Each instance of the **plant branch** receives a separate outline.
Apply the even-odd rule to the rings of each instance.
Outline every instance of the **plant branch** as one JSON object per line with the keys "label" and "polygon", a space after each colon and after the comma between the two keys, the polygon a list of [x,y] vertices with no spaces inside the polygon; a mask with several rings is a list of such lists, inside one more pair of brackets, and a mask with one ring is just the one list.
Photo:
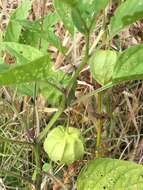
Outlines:
{"label": "plant branch", "polygon": [[[34,178],[36,189],[36,190],[40,190],[41,188],[42,179],[41,174],[42,167],[41,166],[41,158],[40,160],[41,152],[41,143],[37,142],[37,138],[38,139],[36,136],[35,142],[34,151],[33,149],[35,157],[36,168],[34,172]],[[36,118],[37,137],[38,136],[40,132],[40,128],[39,117],[36,102],[37,104],[36,100],[37,92],[37,84],[35,81],[34,96],[34,103],[33,120],[33,125]],[[41,34],[43,31],[44,23],[44,19],[46,4],[47,0],[43,0],[42,8],[41,19]],[[39,51],[41,48],[42,42],[42,38],[40,38],[39,43]]]}
{"label": "plant branch", "polygon": [[89,56],[91,56],[93,52],[93,51],[96,47],[98,43],[104,34],[104,30],[101,29],[98,35],[92,45],[89,51]]}
{"label": "plant branch", "polygon": [[75,72],[75,73],[71,79],[69,83],[68,94],[70,92],[75,82],[81,71],[87,63],[89,58],[89,50],[90,38],[90,34],[87,34],[85,37],[86,41],[85,44],[86,42],[85,56],[82,63],[80,65]]}
{"label": "plant branch", "polygon": [[54,124],[63,112],[65,108],[65,98],[64,95],[60,106],[58,112],[56,112],[49,122],[45,129],[39,134],[38,139],[37,137],[38,142],[42,141],[42,140],[47,134],[49,130]]}
{"label": "plant branch", "polygon": [[82,96],[78,99],[70,104],[72,105],[70,106],[73,106],[81,102],[86,100],[88,98],[95,95],[96,94],[97,94],[110,88],[112,88],[112,87],[117,85],[117,83],[110,83],[106,85],[91,92],[87,93],[87,94]]}
{"label": "plant branch", "polygon": [[37,143],[37,141],[34,147],[35,160],[36,168],[34,172],[34,176],[33,181],[35,182],[36,190],[40,190],[41,188],[42,179],[41,176],[41,166],[40,151],[40,143]]}
{"label": "plant branch", "polygon": [[[101,152],[101,133],[103,125],[103,119],[99,118],[97,122],[97,132],[96,147],[96,158],[99,158],[101,155],[100,150]],[[99,92],[98,95],[98,111],[97,109],[99,115],[100,114],[102,113],[102,92]]]}

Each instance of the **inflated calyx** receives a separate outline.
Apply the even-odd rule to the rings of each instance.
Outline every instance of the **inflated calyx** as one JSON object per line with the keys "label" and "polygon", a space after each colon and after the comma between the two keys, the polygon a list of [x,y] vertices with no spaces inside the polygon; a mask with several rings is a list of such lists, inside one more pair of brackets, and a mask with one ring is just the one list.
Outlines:
{"label": "inflated calyx", "polygon": [[44,143],[44,149],[45,151],[48,155],[51,160],[55,161],[59,161],[62,163],[66,164],[70,164],[77,160],[81,159],[83,157],[84,151],[84,146],[83,139],[82,137],[79,129],[71,127],[66,128],[62,126],[58,126],[52,130],[51,131],[48,135]]}

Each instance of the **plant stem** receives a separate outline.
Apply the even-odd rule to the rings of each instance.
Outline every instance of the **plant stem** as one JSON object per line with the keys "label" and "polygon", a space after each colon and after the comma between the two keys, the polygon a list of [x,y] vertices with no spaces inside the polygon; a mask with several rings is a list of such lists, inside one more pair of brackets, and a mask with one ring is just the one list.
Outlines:
{"label": "plant stem", "polygon": [[[96,158],[99,158],[101,156],[100,152],[101,146],[101,133],[103,125],[103,119],[99,118],[97,122],[97,133],[96,148]],[[102,113],[102,92],[101,92],[99,93],[98,94],[98,111],[97,109],[99,115],[100,114]]]}
{"label": "plant stem", "polygon": [[[37,108],[36,102],[37,92],[38,88],[37,90],[37,82],[35,82],[34,85],[34,89],[33,96],[34,104],[33,108],[34,106],[33,117],[33,127],[34,125],[35,123],[36,125],[37,130],[39,133],[39,120]],[[42,8],[41,19],[40,25],[41,29],[41,33],[42,33],[44,28],[43,29],[44,21],[45,9],[47,0],[43,0]],[[39,51],[41,48],[42,38],[40,36],[39,43]]]}
{"label": "plant stem", "polygon": [[88,98],[95,95],[96,94],[97,94],[106,90],[110,88],[112,88],[112,87],[117,85],[117,83],[110,83],[106,85],[91,92],[87,93],[87,94],[82,96],[78,99],[72,103],[71,104],[70,106],[73,106],[81,102],[86,100]]}
{"label": "plant stem", "polygon": [[[38,121],[37,114],[36,115],[37,110],[35,109],[37,109],[36,104],[37,90],[37,82],[34,83],[33,97],[33,126],[36,125],[37,129],[39,127],[39,122],[35,122]],[[37,127],[37,126],[38,126],[38,127]]]}
{"label": "plant stem", "polygon": [[75,82],[81,71],[87,63],[89,59],[89,53],[90,39],[90,33],[88,33],[87,35],[86,33],[85,40],[86,47],[85,52],[85,56],[82,63],[80,65],[75,72],[75,73],[71,79],[69,83],[69,87],[68,92],[70,92]]}
{"label": "plant stem", "polygon": [[49,130],[57,120],[63,112],[65,108],[65,98],[64,95],[60,106],[58,112],[56,112],[52,118],[50,120],[48,124],[44,130],[39,134],[38,139],[37,137],[38,142],[42,141],[42,140],[47,134]]}
{"label": "plant stem", "polygon": [[106,101],[106,111],[109,116],[110,120],[109,118],[109,123],[107,127],[107,132],[106,136],[108,139],[111,138],[111,131],[113,124],[113,120],[112,109],[111,105],[112,105],[111,101],[112,102],[111,98],[112,98],[111,94],[112,92],[111,91],[107,91],[107,95],[105,96],[107,96]]}
{"label": "plant stem", "polygon": [[[37,103],[36,99],[37,95],[37,82],[35,82],[34,95],[33,100],[34,98],[34,103],[33,120],[33,126],[36,122],[37,135],[36,133],[37,136],[36,136],[34,149],[33,149],[35,157],[36,168],[34,172],[34,179],[33,179],[35,183],[36,190],[41,190],[41,185],[42,181],[41,172],[42,168],[41,163],[41,157],[40,159],[41,153],[41,144],[42,143],[38,142],[38,137],[40,130],[39,117],[37,107]],[[47,0],[43,0],[42,10],[41,19],[41,34],[43,31],[44,19],[46,4]],[[39,51],[41,48],[42,38],[40,38],[39,43]]]}
{"label": "plant stem", "polygon": [[40,151],[40,143],[37,143],[37,141],[34,147],[35,161],[36,165],[35,174],[35,179],[32,179],[36,182],[35,183],[36,190],[40,190],[41,188],[42,179],[41,176],[41,166]]}
{"label": "plant stem", "polygon": [[96,38],[96,39],[92,45],[89,51],[89,55],[91,56],[96,47],[98,43],[101,39],[104,34],[105,31],[101,29],[97,37]]}

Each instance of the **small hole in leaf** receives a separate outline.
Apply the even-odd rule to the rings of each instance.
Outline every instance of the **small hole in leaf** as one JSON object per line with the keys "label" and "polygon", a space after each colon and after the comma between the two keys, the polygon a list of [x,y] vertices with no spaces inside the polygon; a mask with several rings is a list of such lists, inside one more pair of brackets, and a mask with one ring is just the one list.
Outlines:
{"label": "small hole in leaf", "polygon": [[103,188],[104,189],[106,189],[105,185]]}

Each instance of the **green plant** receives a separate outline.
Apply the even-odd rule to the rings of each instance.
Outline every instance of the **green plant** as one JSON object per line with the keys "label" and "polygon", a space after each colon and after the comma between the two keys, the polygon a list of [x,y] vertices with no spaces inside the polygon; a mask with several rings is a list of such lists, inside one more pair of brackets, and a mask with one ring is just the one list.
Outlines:
{"label": "green plant", "polygon": [[[34,139],[31,145],[35,155],[35,162],[36,166],[33,175],[32,182],[38,190],[41,184],[41,174],[42,170],[40,157],[41,153],[41,144],[47,135],[44,145],[44,149],[52,160],[64,163],[69,164],[76,160],[81,158],[84,152],[81,135],[77,129],[60,127],[53,129],[50,133],[49,131],[54,125],[65,109],[93,95],[98,95],[98,115],[102,114],[102,103],[105,92],[110,88],[117,85],[122,82],[129,80],[143,79],[143,69],[142,65],[143,57],[142,53],[143,49],[143,45],[137,45],[129,48],[122,52],[114,51],[111,46],[112,39],[123,29],[143,17],[143,0],[127,0],[121,3],[115,12],[108,25],[107,8],[112,2],[108,0],[83,0],[79,1],[75,0],[55,0],[54,4],[56,12],[46,16],[42,15],[42,18],[35,21],[30,21],[26,19],[32,4],[31,0],[25,0],[22,4],[12,15],[3,39],[0,43],[1,56],[7,53],[15,58],[15,64],[11,65],[4,64],[4,59],[0,60],[0,85],[13,85],[13,88],[23,95],[28,95],[33,96],[34,102],[34,109],[36,113],[36,98],[39,93],[43,94],[48,100],[51,105],[58,105],[59,109],[53,116],[45,128],[40,131]],[[73,39],[77,31],[81,32],[85,39],[85,47],[81,63],[72,76],[60,70],[55,70],[52,61],[50,53],[47,53],[49,45],[53,45],[60,52],[66,55],[67,49],[62,43],[60,39],[54,32],[54,26],[59,22],[59,18],[63,21],[64,25],[71,35]],[[112,185],[106,186],[112,174],[115,175],[115,182],[117,176],[126,171],[125,168],[137,168],[137,174],[142,173],[142,167],[125,162],[109,159],[99,159],[89,166],[89,172],[95,174],[94,180],[101,178],[101,182],[105,174],[103,166],[107,163],[111,171],[105,179],[102,188],[100,183],[96,188],[92,178],[83,186],[81,186],[85,170],[83,170],[78,179],[78,190],[84,189],[88,190],[93,189],[113,189]],[[82,70],[89,63],[91,73],[94,79],[102,87],[74,101],[78,75]],[[103,119],[99,117],[97,122],[96,155],[97,158],[101,157],[101,138],[103,123]],[[92,34],[96,29],[97,25],[96,21],[101,15],[101,25],[99,33],[96,40],[92,45],[91,41]],[[55,150],[60,149],[58,154],[51,152],[53,148],[57,136],[63,141],[63,147],[55,147]],[[133,189],[137,184],[137,188],[142,188],[142,180],[138,183],[135,177],[135,181],[129,189]],[[112,173],[112,167],[117,166],[123,166],[123,170]],[[96,176],[96,169],[99,163],[99,168],[102,172],[101,176]],[[104,44],[104,48],[100,49],[99,42]],[[78,150],[74,148],[76,142],[78,146]],[[124,189],[120,184],[116,188]],[[21,142],[13,141],[13,143],[23,143]],[[2,141],[9,141],[7,138]],[[129,179],[130,175],[127,178],[127,184]],[[70,159],[68,155],[72,155]],[[36,127],[39,127],[37,123]]]}

